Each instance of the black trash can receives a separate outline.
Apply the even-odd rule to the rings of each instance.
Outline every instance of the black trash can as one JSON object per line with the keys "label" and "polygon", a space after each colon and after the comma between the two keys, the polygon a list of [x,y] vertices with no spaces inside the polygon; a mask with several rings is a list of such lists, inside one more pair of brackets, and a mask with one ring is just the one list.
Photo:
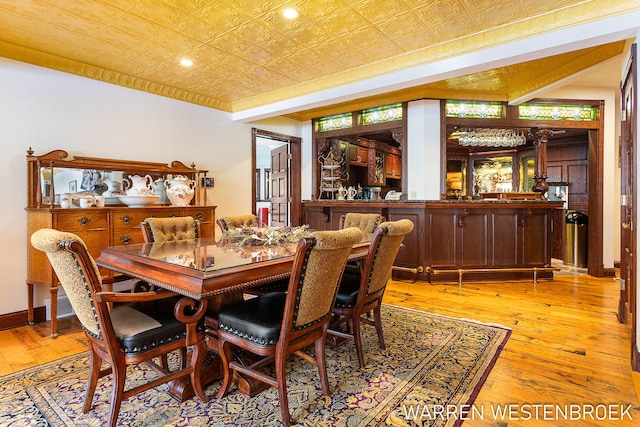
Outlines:
{"label": "black trash can", "polygon": [[572,211],[565,216],[565,253],[564,264],[579,267],[587,267],[587,261],[588,216],[582,212]]}

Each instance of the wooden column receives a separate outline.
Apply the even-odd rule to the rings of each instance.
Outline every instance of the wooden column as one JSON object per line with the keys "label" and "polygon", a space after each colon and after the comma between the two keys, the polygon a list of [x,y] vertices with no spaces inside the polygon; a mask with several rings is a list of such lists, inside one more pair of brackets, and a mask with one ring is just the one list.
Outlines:
{"label": "wooden column", "polygon": [[529,132],[528,137],[534,140],[535,165],[534,163],[535,173],[534,178],[535,182],[532,189],[535,192],[545,193],[548,189],[547,176],[547,169],[546,165],[547,161],[547,146],[548,138],[553,135],[553,131],[548,129],[532,128]]}

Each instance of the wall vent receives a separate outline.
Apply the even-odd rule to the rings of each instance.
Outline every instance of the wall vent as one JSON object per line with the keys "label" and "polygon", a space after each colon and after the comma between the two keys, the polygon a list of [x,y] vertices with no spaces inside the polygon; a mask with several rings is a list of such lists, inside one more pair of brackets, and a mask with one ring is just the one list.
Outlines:
{"label": "wall vent", "polygon": [[[75,314],[72,308],[69,300],[66,295],[58,295],[57,317],[60,318],[71,316]],[[51,309],[50,298],[45,298],[46,314],[46,320],[49,321],[51,320]]]}

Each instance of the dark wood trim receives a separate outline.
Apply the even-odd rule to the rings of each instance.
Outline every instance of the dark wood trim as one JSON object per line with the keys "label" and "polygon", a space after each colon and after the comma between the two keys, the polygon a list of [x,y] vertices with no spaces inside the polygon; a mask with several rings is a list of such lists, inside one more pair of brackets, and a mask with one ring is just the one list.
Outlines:
{"label": "dark wood trim", "polygon": [[[320,132],[316,132],[316,117],[312,121],[312,182],[312,189],[311,200],[319,199],[322,194],[319,190],[320,186],[320,165],[318,161],[319,155],[327,152],[330,148],[332,141],[342,140],[352,145],[365,145],[358,142],[360,138],[370,140],[368,147],[379,149],[386,153],[398,150],[397,154],[401,157],[402,176],[399,180],[400,184],[399,188],[405,199],[408,189],[408,181],[405,176],[408,170],[407,145],[408,102],[402,102],[402,119],[398,120],[380,123],[363,125],[358,124],[359,116],[364,110],[351,111],[353,125],[349,128]],[[364,186],[374,185],[383,187],[381,196],[384,197],[388,184],[373,184],[372,176],[367,176],[368,183],[358,183]],[[380,134],[386,134],[388,138],[380,139]],[[346,169],[349,173],[351,167],[347,161]],[[388,150],[385,148],[391,140],[393,140]],[[370,165],[374,161],[371,156],[369,160]],[[397,143],[399,147],[395,148],[393,142]],[[396,185],[388,185],[397,189]],[[375,155],[370,151],[369,156]],[[369,173],[375,173],[369,169]]]}
{"label": "dark wood trim", "polygon": [[[256,168],[256,137],[259,136],[290,144],[290,153],[291,155],[289,183],[291,200],[290,205],[290,210],[291,225],[301,225],[301,183],[302,179],[301,150],[302,138],[254,128],[252,128],[252,142],[251,169],[253,175]],[[256,209],[256,182],[252,177],[252,213],[257,214]]]}
{"label": "dark wood trim", "polygon": [[[447,155],[447,120],[445,112],[446,104],[446,100],[442,99],[444,100],[440,100],[440,138],[441,142],[440,153],[440,172],[443,177],[440,181],[440,189],[441,199],[443,194],[446,198],[446,187],[447,165],[448,156]],[[467,180],[471,179],[467,175]],[[466,181],[463,185],[467,185]]]}
{"label": "dark wood trim", "polygon": [[[603,155],[603,141],[604,133],[602,127],[599,130],[589,130],[589,144],[588,167],[589,190],[588,218],[589,223],[588,230],[588,241],[593,243],[588,245],[588,258],[587,262],[588,274],[598,277],[604,276],[603,250],[603,178],[604,174]],[[601,114],[604,114],[604,103],[600,103]]]}
{"label": "dark wood trim", "polygon": [[[640,351],[634,346],[632,346],[631,362],[631,366],[634,371],[639,372],[640,372]],[[634,341],[634,339],[631,340]]]}
{"label": "dark wood trim", "polygon": [[[27,325],[29,324],[28,319],[28,310],[23,310],[21,311],[0,315],[0,330],[4,330]],[[46,321],[46,307],[34,307],[34,323],[38,323]]]}

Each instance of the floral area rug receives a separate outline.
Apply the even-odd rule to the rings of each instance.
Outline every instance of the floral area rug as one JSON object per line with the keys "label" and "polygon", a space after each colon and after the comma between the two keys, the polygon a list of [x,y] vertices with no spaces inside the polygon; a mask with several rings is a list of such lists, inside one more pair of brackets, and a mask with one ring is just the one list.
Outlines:
{"label": "floral area rug", "polygon": [[[506,328],[451,318],[385,305],[382,312],[387,349],[379,350],[374,327],[364,326],[363,343],[367,365],[360,369],[352,341],[327,349],[327,363],[332,396],[323,396],[316,367],[295,356],[291,356],[287,368],[287,381],[290,409],[293,419],[298,425],[359,427],[396,425],[451,426],[461,423],[460,417],[451,415],[470,406],[511,333]],[[84,415],[82,411],[88,368],[88,353],[82,353],[12,374],[0,377],[0,426],[104,426],[108,417],[111,377],[100,379],[94,400],[93,410]],[[180,403],[168,394],[166,385],[138,394],[123,402],[119,417],[119,425],[144,427],[180,426],[282,426],[276,388],[270,388],[251,398],[233,391],[221,400],[214,398],[221,382],[217,381],[205,388],[210,401],[204,404],[196,398]],[[127,378],[132,384],[155,374],[149,368],[131,367]],[[450,413],[443,415],[444,407]]]}

